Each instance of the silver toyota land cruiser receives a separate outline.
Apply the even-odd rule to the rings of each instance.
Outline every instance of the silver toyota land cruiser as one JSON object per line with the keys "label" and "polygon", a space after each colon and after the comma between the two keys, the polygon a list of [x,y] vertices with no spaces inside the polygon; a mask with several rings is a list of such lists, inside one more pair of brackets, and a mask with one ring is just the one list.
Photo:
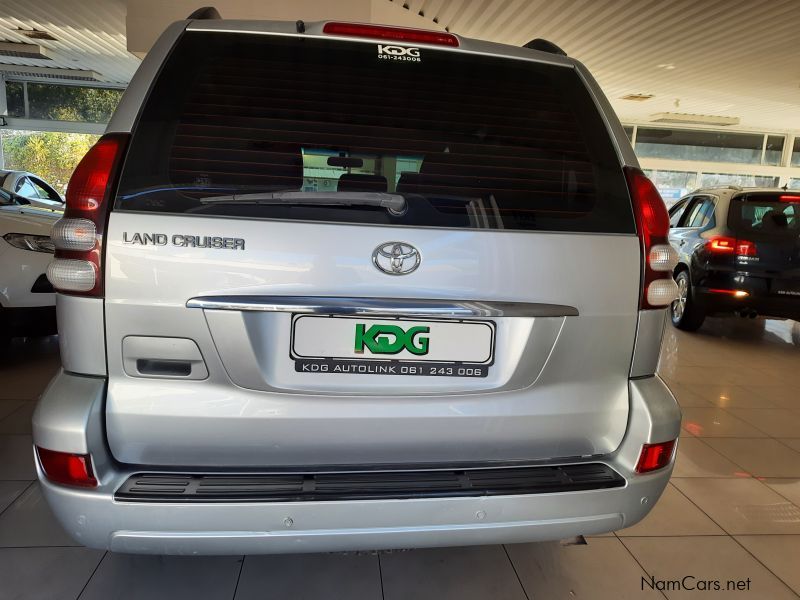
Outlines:
{"label": "silver toyota land cruiser", "polygon": [[639,169],[625,132],[587,69],[543,39],[519,48],[429,31],[351,23],[188,20],[171,25],[144,59],[103,136],[78,166],[68,187],[66,213],[52,232],[57,254],[47,273],[56,291],[63,368],[47,388],[33,418],[36,465],[46,498],[65,529],[84,546],[136,553],[213,554],[330,551],[535,541],[611,531],[634,524],[650,511],[670,477],[680,422],[679,407],[656,372],[666,307],[676,296],[667,215],[659,194]]}

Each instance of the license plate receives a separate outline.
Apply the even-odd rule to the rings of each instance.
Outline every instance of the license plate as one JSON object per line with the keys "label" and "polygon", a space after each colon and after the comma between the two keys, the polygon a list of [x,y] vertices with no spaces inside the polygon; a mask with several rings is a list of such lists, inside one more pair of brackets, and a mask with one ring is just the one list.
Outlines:
{"label": "license plate", "polygon": [[494,360],[495,323],[491,321],[477,321],[384,319],[311,315],[294,315],[292,319],[291,354],[297,372],[379,375],[470,377],[486,377]]}

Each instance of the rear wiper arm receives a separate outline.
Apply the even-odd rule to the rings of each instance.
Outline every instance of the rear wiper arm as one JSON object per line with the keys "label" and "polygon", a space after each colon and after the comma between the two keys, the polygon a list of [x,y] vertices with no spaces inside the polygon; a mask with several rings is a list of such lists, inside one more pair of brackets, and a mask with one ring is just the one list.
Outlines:
{"label": "rear wiper arm", "polygon": [[404,214],[408,205],[403,195],[378,192],[315,192],[285,191],[281,192],[249,193],[207,197],[199,200],[204,204],[230,203],[264,205],[296,204],[305,205],[373,206],[386,208],[391,215],[398,216]]}

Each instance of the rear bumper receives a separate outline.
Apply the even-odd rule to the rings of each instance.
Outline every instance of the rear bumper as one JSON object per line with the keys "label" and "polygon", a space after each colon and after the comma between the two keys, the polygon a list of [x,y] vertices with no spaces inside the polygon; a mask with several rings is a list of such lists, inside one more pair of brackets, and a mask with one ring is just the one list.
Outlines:
{"label": "rear bumper", "polygon": [[672,395],[658,377],[630,381],[631,410],[628,430],[620,447],[611,455],[591,460],[607,464],[626,479],[623,487],[554,493],[465,497],[286,502],[231,502],[199,503],[127,502],[115,500],[114,493],[137,470],[115,463],[108,452],[102,428],[105,380],[60,373],[45,392],[34,416],[34,443],[50,449],[91,454],[99,488],[89,490],[65,487],[48,482],[37,465],[44,494],[60,522],[71,536],[86,546],[122,552],[168,554],[226,554],[311,552],[523,542],[555,539],[610,531],[634,524],[646,515],[662,493],[671,473],[671,467],[644,476],[632,472],[642,444],[678,438],[681,415]]}
{"label": "rear bumper", "polygon": [[[762,316],[800,320],[800,288],[797,284],[797,275],[787,272],[779,276],[759,276],[746,271],[728,270],[708,270],[698,280],[694,291],[699,302],[707,314],[744,312],[749,313],[755,311]],[[747,295],[733,295],[737,291],[746,292]],[[782,293],[780,283],[784,281],[784,290]],[[786,286],[787,281],[795,284]]]}
{"label": "rear bumper", "polygon": [[[760,283],[754,283],[747,278],[744,282],[719,281],[696,289],[699,301],[708,314],[746,312],[754,311],[763,316],[800,320],[800,296],[769,293],[766,288],[766,280],[762,279]],[[738,297],[732,294],[736,291],[742,291],[747,292],[748,296]]]}

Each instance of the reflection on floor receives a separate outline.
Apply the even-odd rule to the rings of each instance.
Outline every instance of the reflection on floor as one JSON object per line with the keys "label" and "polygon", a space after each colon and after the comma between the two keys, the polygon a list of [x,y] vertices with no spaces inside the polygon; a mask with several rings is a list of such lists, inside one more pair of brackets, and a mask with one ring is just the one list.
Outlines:
{"label": "reflection on floor", "polygon": [[[800,587],[800,351],[800,339],[793,342],[791,322],[710,319],[700,333],[688,334],[667,328],[660,372],[676,394],[685,414],[674,478],[650,516],[639,524],[616,533],[587,539],[587,545],[529,544],[379,553],[204,558],[132,556],[105,553],[79,548],[59,529],[34,482],[29,421],[34,402],[59,364],[55,339],[15,344],[0,363],[0,598],[93,599],[147,598],[208,598],[477,599],[635,598],[732,597],[725,589],[728,580],[740,580],[750,591],[737,591],[734,597],[766,599],[798,598]],[[642,578],[659,580],[663,592],[643,588]],[[677,591],[667,580],[679,580],[699,591]],[[717,580],[723,591],[702,591]]]}

